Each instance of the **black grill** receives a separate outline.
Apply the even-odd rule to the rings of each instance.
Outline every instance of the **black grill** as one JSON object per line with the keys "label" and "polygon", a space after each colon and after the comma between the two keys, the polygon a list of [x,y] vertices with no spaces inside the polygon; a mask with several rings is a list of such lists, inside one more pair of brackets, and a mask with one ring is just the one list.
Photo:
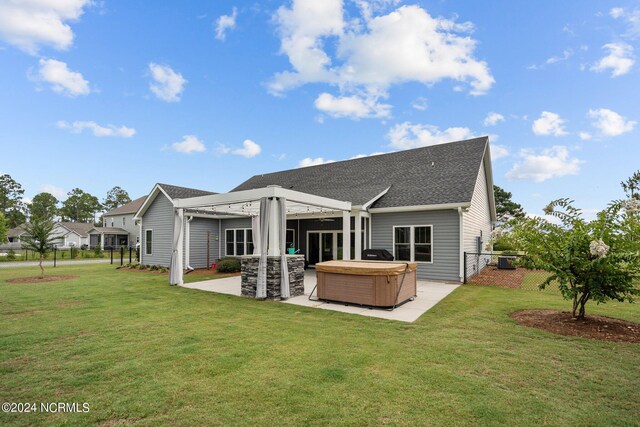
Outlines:
{"label": "black grill", "polygon": [[367,249],[362,252],[362,260],[368,260],[389,261],[394,261],[394,256],[390,252],[385,249]]}

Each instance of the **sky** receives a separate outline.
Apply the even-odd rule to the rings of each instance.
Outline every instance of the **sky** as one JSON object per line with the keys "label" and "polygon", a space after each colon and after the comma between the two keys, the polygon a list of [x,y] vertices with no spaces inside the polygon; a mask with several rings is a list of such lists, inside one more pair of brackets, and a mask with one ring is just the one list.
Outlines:
{"label": "sky", "polygon": [[531,214],[542,214],[542,208],[553,199],[569,197],[589,216],[623,195],[619,183],[640,168],[640,63],[640,2],[636,1],[434,1],[364,0],[230,1],[0,0],[0,174],[8,173],[24,187],[27,200],[45,190],[62,200],[76,186],[102,200],[113,186],[121,186],[134,198],[147,194],[157,182],[221,192],[228,191],[253,175],[488,135],[490,139],[494,180]]}

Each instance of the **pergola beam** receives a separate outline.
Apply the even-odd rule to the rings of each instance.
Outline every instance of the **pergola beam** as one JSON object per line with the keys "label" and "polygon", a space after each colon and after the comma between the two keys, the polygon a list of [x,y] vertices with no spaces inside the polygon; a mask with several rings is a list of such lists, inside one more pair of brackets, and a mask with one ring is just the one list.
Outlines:
{"label": "pergola beam", "polygon": [[351,203],[328,198],[274,186],[263,188],[196,197],[185,199],[174,199],[175,207],[188,209],[201,208],[259,201],[262,197],[275,198],[286,198],[288,202],[307,205],[323,209],[343,211],[351,211]]}

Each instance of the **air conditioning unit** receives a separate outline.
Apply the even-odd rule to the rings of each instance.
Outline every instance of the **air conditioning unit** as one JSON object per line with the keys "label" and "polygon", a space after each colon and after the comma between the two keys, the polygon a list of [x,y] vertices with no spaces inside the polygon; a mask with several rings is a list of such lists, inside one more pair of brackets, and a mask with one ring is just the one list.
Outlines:
{"label": "air conditioning unit", "polygon": [[499,256],[498,259],[498,269],[516,269],[516,266],[514,262],[515,262],[516,258],[515,256]]}

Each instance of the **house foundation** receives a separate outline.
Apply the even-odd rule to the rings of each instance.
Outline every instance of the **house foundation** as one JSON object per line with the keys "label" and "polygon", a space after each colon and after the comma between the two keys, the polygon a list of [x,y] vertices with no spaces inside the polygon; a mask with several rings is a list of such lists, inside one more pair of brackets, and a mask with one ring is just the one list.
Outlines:
{"label": "house foundation", "polygon": [[[258,267],[260,256],[256,255],[241,256],[241,295],[255,298],[257,285]],[[304,267],[305,261],[303,255],[286,255],[289,276],[290,298],[304,294]],[[267,295],[266,299],[277,300],[281,299],[281,256],[267,256]]]}

